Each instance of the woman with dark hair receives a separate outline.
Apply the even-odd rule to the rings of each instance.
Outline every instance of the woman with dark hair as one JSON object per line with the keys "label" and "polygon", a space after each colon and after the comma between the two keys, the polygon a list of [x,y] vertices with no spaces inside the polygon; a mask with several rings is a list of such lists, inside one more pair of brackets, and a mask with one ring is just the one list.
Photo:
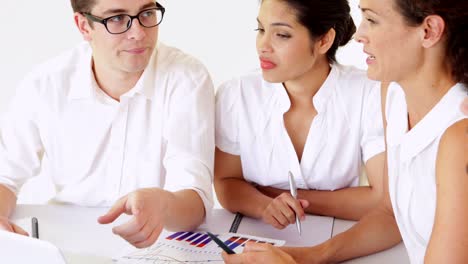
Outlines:
{"label": "woman with dark hair", "polygon": [[[376,205],[382,196],[382,185],[385,144],[380,109],[380,83],[367,79],[364,71],[337,63],[335,57],[336,50],[350,41],[356,29],[350,14],[350,9],[347,0],[262,0],[258,18],[257,50],[259,57],[261,70],[230,81],[221,86],[217,94],[216,125],[215,188],[219,201],[226,209],[259,219],[279,229],[295,223],[295,216],[306,217],[304,212],[350,219],[358,219]],[[290,173],[294,179],[299,190],[297,200],[290,195],[288,178]],[[363,163],[371,186],[357,186]]]}
{"label": "woman with dark hair", "polygon": [[468,94],[468,58],[467,53],[468,5],[465,1],[447,0],[361,0],[360,7],[364,18],[356,35],[356,40],[364,44],[364,50],[368,55],[368,76],[373,79],[391,83],[384,91],[383,109],[385,109],[388,179],[384,180],[386,193],[382,203],[349,230],[320,245],[310,248],[278,248],[249,244],[243,254],[231,257],[225,256],[226,262],[231,263],[253,262],[266,263],[270,260],[280,263],[333,263],[377,252],[393,246],[403,240],[412,263],[468,263],[468,203],[467,140],[468,122],[467,115],[461,112],[460,105]]}

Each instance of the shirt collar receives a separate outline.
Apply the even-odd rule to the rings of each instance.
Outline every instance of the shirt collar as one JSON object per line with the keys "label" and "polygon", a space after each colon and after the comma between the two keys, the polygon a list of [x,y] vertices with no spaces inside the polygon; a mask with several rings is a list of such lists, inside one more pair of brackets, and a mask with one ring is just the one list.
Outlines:
{"label": "shirt collar", "polygon": [[[336,81],[339,77],[339,64],[331,65],[331,70],[326,79],[315,95],[313,97],[313,102],[314,106],[319,113],[325,111],[325,107],[330,97],[333,93],[336,85]],[[285,88],[282,83],[269,83],[264,81],[264,85],[269,88],[276,91],[278,97],[280,108],[283,112],[287,112],[289,110],[291,103],[288,95]]]}
{"label": "shirt collar", "polygon": [[138,81],[134,87],[122,96],[132,97],[136,94],[142,95],[149,100],[153,100],[155,92],[155,83],[157,71],[158,57],[160,47],[159,43],[156,48],[155,48],[146,68]]}
{"label": "shirt collar", "polygon": [[313,104],[318,113],[324,112],[325,111],[325,107],[326,105],[333,93],[336,85],[337,85],[336,82],[339,77],[339,67],[341,67],[337,64],[333,64],[335,65],[331,65],[331,69],[325,81],[316,93],[313,98]]}
{"label": "shirt collar", "polygon": [[[68,98],[71,99],[81,99],[90,98],[96,95],[95,89],[99,89],[92,69],[92,51],[88,43],[86,47],[80,47],[78,52],[84,53],[79,55],[80,59],[76,66],[75,65],[76,74],[74,79],[79,81],[72,81]],[[159,46],[158,44],[153,53],[148,64],[139,80],[138,81],[135,86],[122,96],[132,97],[136,94],[140,94],[144,96],[149,100],[153,99],[155,91],[155,80],[157,57]],[[81,69],[88,69],[86,71]]]}
{"label": "shirt collar", "polygon": [[[69,75],[72,79],[70,81],[70,88],[68,96],[69,99],[80,99],[89,98],[94,95],[95,82],[94,75],[92,69],[92,52],[91,48],[88,43],[84,43],[78,47],[76,52],[79,59],[78,63],[72,69],[76,72]],[[86,68],[88,70],[82,70]]]}
{"label": "shirt collar", "polygon": [[[392,121],[397,122],[399,121],[400,127],[405,127],[406,129],[399,129],[400,133],[403,133],[399,142],[398,141],[393,143],[395,145],[399,144],[406,149],[402,153],[401,160],[407,160],[417,155],[437,138],[442,135],[449,125],[457,116],[461,116],[461,111],[459,106],[464,98],[466,89],[462,84],[457,84],[452,87],[421,121],[414,126],[411,130],[407,131],[407,114],[406,102],[402,102],[404,103],[403,111],[400,111],[406,118],[401,118],[401,120],[397,120],[393,119]],[[398,116],[394,116],[394,118],[398,118]]]}

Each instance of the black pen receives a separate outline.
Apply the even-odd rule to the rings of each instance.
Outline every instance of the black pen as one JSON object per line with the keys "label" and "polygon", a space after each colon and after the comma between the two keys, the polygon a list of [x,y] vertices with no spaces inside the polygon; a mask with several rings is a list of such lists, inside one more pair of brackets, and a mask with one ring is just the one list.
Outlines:
{"label": "black pen", "polygon": [[216,236],[213,234],[209,232],[207,232],[208,236],[219,246],[227,253],[230,254],[237,254],[225,244]]}
{"label": "black pen", "polygon": [[38,239],[39,237],[38,218],[34,217],[32,219],[32,237]]}

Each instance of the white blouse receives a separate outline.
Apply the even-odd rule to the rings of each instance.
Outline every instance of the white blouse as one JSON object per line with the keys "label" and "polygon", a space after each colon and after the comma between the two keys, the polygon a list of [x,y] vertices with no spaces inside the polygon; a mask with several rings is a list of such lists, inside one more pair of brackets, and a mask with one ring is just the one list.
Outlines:
{"label": "white blouse", "polygon": [[385,149],[380,102],[380,84],[367,79],[365,72],[351,67],[335,64],[326,80],[313,99],[313,103],[318,113],[311,124],[300,163],[297,157],[296,152],[285,127],[283,116],[290,108],[290,99],[282,83],[269,83],[264,81],[260,71],[226,82],[218,90],[216,98],[216,145],[221,151],[235,155],[240,155],[242,166],[243,176],[246,180],[264,186],[270,186],[282,189],[289,189],[288,180],[288,170],[293,173],[298,188],[303,189],[333,190],[358,185],[358,180],[361,173],[361,164]]}
{"label": "white blouse", "polygon": [[423,119],[408,132],[407,106],[404,92],[398,84],[393,83],[389,86],[386,104],[387,134],[389,185],[389,192],[396,220],[406,248],[412,263],[423,263],[427,246],[429,242],[433,227],[436,207],[436,180],[435,165],[440,140],[446,129],[458,121],[468,117],[460,112],[460,104],[467,95],[467,88],[460,84],[455,85]]}
{"label": "white blouse", "polygon": [[58,57],[51,59],[24,78],[11,104],[0,130],[0,182],[16,193],[25,181],[41,172],[50,177],[56,190],[53,201],[89,206],[109,206],[122,196],[139,188],[171,186],[171,190],[192,189],[199,194],[208,211],[212,206],[212,180],[214,149],[214,89],[208,72],[199,61],[174,48],[159,43],[147,67],[135,87],[120,97],[120,102],[113,100],[97,86],[91,67],[92,51],[88,43],[84,43]]}

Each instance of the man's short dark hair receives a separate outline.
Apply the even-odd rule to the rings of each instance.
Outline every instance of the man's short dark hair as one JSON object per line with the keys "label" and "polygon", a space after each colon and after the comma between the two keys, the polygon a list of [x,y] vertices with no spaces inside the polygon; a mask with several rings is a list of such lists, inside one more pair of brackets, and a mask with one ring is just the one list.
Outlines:
{"label": "man's short dark hair", "polygon": [[82,12],[87,13],[91,12],[91,9],[95,6],[96,2],[96,0],[71,0],[71,2],[72,8],[74,12]]}

